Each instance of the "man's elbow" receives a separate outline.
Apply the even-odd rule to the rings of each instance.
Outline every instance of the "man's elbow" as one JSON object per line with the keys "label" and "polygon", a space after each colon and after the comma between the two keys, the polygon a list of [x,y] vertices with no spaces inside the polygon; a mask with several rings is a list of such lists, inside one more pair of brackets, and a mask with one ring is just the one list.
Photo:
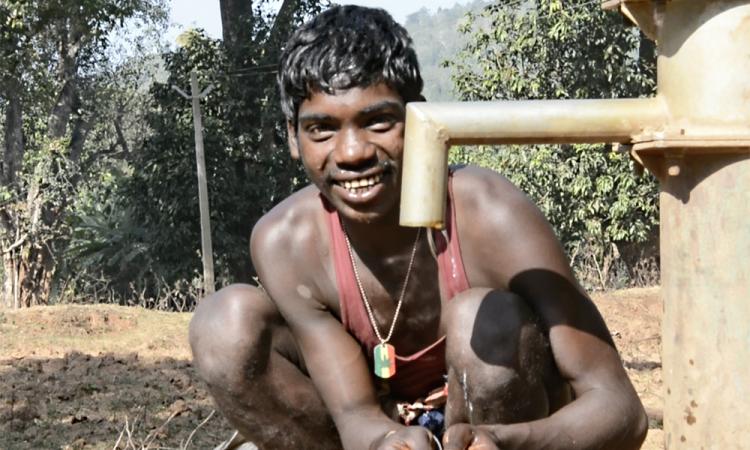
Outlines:
{"label": "man's elbow", "polygon": [[628,418],[623,443],[623,445],[619,447],[624,450],[635,450],[640,449],[646,437],[648,430],[648,417],[640,401],[636,400],[632,406],[631,413],[627,414]]}

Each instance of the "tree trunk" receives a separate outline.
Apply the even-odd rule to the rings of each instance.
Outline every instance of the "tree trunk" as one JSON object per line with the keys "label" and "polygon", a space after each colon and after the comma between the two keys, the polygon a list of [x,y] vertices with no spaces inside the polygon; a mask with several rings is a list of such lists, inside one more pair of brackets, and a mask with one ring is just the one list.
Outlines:
{"label": "tree trunk", "polygon": [[[6,239],[2,239],[3,248],[2,257],[4,280],[3,278],[2,297],[2,304],[9,308],[20,308],[20,302],[19,263],[18,247],[12,248],[13,244]],[[16,243],[21,242],[19,237]],[[18,238],[18,233],[15,234]]]}
{"label": "tree trunk", "polygon": [[7,103],[5,114],[5,128],[4,133],[5,145],[3,162],[2,181],[3,185],[8,186],[12,185],[16,180],[22,164],[24,153],[22,104],[20,87],[16,80],[10,80],[6,83],[5,96]]}
{"label": "tree trunk", "polygon": [[[23,160],[24,154],[23,121],[23,108],[20,85],[17,78],[7,77],[4,84],[4,95],[7,101],[5,115],[3,168],[1,180],[3,185],[10,188],[17,183]],[[20,306],[20,292],[18,262],[18,251],[23,241],[17,223],[18,214],[13,207],[14,200],[12,199],[0,208],[0,238],[3,268],[2,299],[0,303],[11,308],[16,308]]]}
{"label": "tree trunk", "polygon": [[[21,308],[48,303],[56,265],[51,249],[55,239],[51,234],[60,224],[61,208],[53,209],[46,199],[41,184],[46,166],[43,160],[34,168],[34,173],[29,183],[25,207],[26,215],[27,238],[20,250],[19,273]],[[58,95],[56,103],[49,116],[47,134],[52,145],[57,145],[54,141],[65,137],[71,124],[71,118],[77,102],[78,81],[76,77],[78,53],[81,39],[74,36],[63,36],[59,50],[60,64],[58,74],[62,82],[62,88]],[[82,146],[85,139],[85,122],[81,120],[76,128],[70,130],[73,147],[68,149],[73,152],[78,151],[76,145]]]}
{"label": "tree trunk", "polygon": [[25,204],[18,206],[20,202],[16,201],[6,204],[0,216],[3,232],[0,238],[4,276],[2,291],[2,304],[14,308],[34,306],[48,303],[55,269],[55,262],[51,249],[52,244],[48,229],[54,227],[59,217],[45,217],[49,212],[39,185],[42,167],[41,163],[37,168],[29,188]]}
{"label": "tree trunk", "polygon": [[220,8],[222,24],[222,34],[223,42],[228,51],[230,58],[235,69],[240,68],[245,66],[245,51],[252,42],[254,20],[252,0],[220,0]]}
{"label": "tree trunk", "polygon": [[114,126],[116,133],[117,139],[117,143],[121,148],[124,155],[124,160],[130,160],[131,154],[123,129],[123,118],[124,112],[122,106],[118,111],[115,118],[114,122]]}
{"label": "tree trunk", "polygon": [[77,81],[76,74],[78,67],[78,55],[81,43],[80,41],[81,37],[77,35],[67,35],[75,32],[68,30],[62,34],[58,54],[59,59],[58,76],[62,84],[62,88],[58,94],[57,101],[48,119],[48,124],[47,135],[52,138],[60,138],[65,136],[70,118],[73,111],[77,96]]}
{"label": "tree trunk", "polygon": [[[79,116],[75,118],[72,133],[71,131],[70,154],[70,159],[75,162],[79,162],[89,132],[92,126],[90,121]],[[77,177],[81,177],[79,173]]]}
{"label": "tree trunk", "polygon": [[18,220],[17,226],[21,231],[23,238],[17,241],[17,248],[10,252],[10,256],[14,261],[14,269],[16,274],[16,281],[15,306],[26,307],[47,303],[49,282],[52,272],[52,262],[44,220],[46,215],[46,206],[40,184],[43,174],[44,167],[43,163],[38,163],[28,187],[25,205],[19,209],[19,215],[26,213],[22,220]]}
{"label": "tree trunk", "polygon": [[[55,261],[52,252],[53,241],[52,230],[59,226],[61,209],[53,209],[47,202],[41,184],[48,166],[41,160],[34,169],[34,173],[28,181],[25,204],[17,199],[6,206],[2,212],[3,242],[2,257],[5,276],[3,283],[3,303],[12,307],[26,307],[48,303],[55,269]],[[49,116],[47,134],[52,143],[66,136],[76,99],[76,50],[63,46],[60,53],[61,67],[59,71],[63,84],[56,103]],[[5,164],[10,170],[4,170],[4,179],[16,179],[20,170],[23,154],[22,126],[23,119],[20,100],[10,102],[6,115],[6,141]],[[76,146],[82,147],[86,132],[86,124],[81,120],[72,138],[74,146],[70,151],[77,151]],[[18,88],[13,92],[22,92]]]}
{"label": "tree trunk", "polygon": [[64,136],[67,130],[68,120],[71,114],[72,110],[74,95],[74,84],[72,80],[68,80],[64,84],[59,96],[56,104],[52,112],[49,117],[48,124],[48,136],[55,138],[60,138]]}
{"label": "tree trunk", "polygon": [[284,0],[278,12],[268,38],[264,46],[264,62],[268,64],[277,64],[280,54],[281,48],[288,38],[292,30],[292,24],[295,12],[300,8],[300,0]]}
{"label": "tree trunk", "polygon": [[46,242],[39,243],[30,243],[24,246],[19,266],[20,294],[18,299],[21,307],[28,307],[48,304],[50,295],[55,268],[53,259]]}
{"label": "tree trunk", "polygon": [[[275,19],[270,33],[263,49],[263,64],[275,64],[279,59],[282,47],[292,30],[292,23],[295,13],[300,6],[299,0],[284,0]],[[273,114],[263,114],[261,117],[261,131],[260,150],[264,152],[273,153],[276,147],[284,145],[283,139],[280,138],[281,134],[277,128],[278,122],[277,117]],[[268,94],[269,102],[274,105],[278,105],[279,101],[278,91],[274,85],[273,89]]]}

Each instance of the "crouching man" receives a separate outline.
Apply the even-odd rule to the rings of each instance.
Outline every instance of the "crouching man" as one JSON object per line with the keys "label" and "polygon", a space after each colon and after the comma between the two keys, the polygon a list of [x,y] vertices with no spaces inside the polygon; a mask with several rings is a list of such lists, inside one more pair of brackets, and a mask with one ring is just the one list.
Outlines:
{"label": "crouching man", "polygon": [[406,102],[423,100],[418,63],[407,32],[382,10],[343,5],[326,10],[299,29],[285,46],[278,77],[291,155],[302,162],[312,184],[284,200],[258,222],[251,237],[251,255],[264,289],[243,285],[228,286],[200,303],[190,326],[190,338],[196,365],[220,410],[240,433],[233,442],[252,441],[262,449],[444,449],[638,449],[645,436],[647,417],[625,372],[604,320],[575,279],[550,225],[525,195],[499,174],[470,166],[451,170],[444,232],[398,226]]}

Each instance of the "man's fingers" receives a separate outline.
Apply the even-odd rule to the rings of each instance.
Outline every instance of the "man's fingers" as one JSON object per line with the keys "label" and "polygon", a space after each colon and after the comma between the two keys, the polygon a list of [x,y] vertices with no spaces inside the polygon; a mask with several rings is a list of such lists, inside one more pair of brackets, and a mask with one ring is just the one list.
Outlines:
{"label": "man's fingers", "polygon": [[459,423],[451,426],[446,432],[443,438],[443,450],[467,450],[471,444],[473,439],[473,434],[472,427],[467,424]]}
{"label": "man's fingers", "polygon": [[468,450],[498,450],[498,448],[491,436],[489,436],[485,431],[474,432],[474,437],[471,441],[471,443],[467,449]]}
{"label": "man's fingers", "polygon": [[389,432],[384,438],[381,444],[377,448],[380,450],[433,450],[433,442],[429,431],[421,427],[413,427],[406,427],[394,432]]}
{"label": "man's fingers", "polygon": [[492,435],[488,432],[479,428],[466,424],[455,424],[448,429],[443,439],[443,446],[444,450],[499,450],[495,442]]}

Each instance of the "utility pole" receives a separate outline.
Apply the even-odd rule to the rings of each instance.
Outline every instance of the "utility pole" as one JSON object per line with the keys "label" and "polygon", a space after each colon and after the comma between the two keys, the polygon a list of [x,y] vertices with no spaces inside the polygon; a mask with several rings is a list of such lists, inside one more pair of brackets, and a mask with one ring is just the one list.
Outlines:
{"label": "utility pole", "polygon": [[213,88],[213,85],[208,86],[204,91],[199,93],[199,88],[196,69],[192,69],[191,74],[191,96],[175,85],[171,87],[185,98],[192,101],[192,107],[194,127],[197,169],[201,233],[204,287],[204,297],[215,292],[213,258],[208,197],[207,192],[206,169],[204,152],[202,123],[200,105],[200,100],[206,97]]}

